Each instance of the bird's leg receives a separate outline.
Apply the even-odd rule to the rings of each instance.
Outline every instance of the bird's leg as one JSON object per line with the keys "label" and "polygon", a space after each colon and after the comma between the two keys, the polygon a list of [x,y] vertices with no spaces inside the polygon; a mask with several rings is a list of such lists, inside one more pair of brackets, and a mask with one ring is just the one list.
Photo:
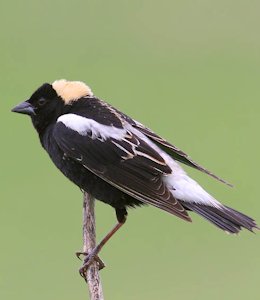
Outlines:
{"label": "bird's leg", "polygon": [[114,234],[122,227],[126,220],[127,213],[125,209],[116,209],[116,214],[118,221],[118,222],[115,226],[101,241],[89,254],[77,252],[76,254],[79,258],[80,253],[86,255],[85,259],[84,260],[83,265],[79,270],[80,274],[83,278],[86,271],[88,268],[92,263],[95,259],[99,264],[99,268],[103,266],[104,268],[104,264],[102,261],[98,256],[99,253],[103,247]]}

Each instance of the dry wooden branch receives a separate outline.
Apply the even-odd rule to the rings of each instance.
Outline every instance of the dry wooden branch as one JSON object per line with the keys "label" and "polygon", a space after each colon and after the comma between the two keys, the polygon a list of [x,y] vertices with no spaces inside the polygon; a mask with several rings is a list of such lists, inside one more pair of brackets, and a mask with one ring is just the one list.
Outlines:
{"label": "dry wooden branch", "polygon": [[[83,210],[83,252],[89,253],[95,248],[96,244],[96,235],[95,216],[94,209],[95,203],[94,198],[90,195],[84,191]],[[93,262],[88,269],[84,275],[85,280],[88,285],[90,298],[92,300],[104,300],[101,281],[99,274],[99,267],[97,262],[93,260]]]}

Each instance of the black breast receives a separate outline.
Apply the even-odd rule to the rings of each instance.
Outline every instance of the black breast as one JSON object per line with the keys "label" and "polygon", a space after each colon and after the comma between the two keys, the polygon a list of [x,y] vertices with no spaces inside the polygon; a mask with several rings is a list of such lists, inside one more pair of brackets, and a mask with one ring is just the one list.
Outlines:
{"label": "black breast", "polygon": [[74,183],[81,189],[89,193],[94,197],[99,200],[108,204],[115,208],[124,208],[128,206],[138,206],[144,204],[139,201],[119,190],[103,180],[99,177],[94,174],[87,169],[78,162],[66,156],[66,154],[60,149],[52,135],[53,124],[46,129],[44,133],[40,138],[43,147],[48,153],[53,162],[60,171],[69,179]]}

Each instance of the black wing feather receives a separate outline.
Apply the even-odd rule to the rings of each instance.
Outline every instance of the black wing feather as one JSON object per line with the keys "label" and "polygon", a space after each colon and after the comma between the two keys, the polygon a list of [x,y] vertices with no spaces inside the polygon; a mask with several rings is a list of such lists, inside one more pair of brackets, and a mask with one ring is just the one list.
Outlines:
{"label": "black wing feather", "polygon": [[67,156],[77,161],[93,173],[117,188],[137,199],[145,203],[153,205],[177,216],[187,221],[191,221],[187,212],[179,202],[175,199],[162,180],[162,176],[166,176],[171,173],[171,170],[162,157],[145,142],[130,132],[126,132],[124,138],[120,140],[112,138],[103,139],[101,138],[93,138],[91,131],[84,136],[73,130],[65,126],[62,122],[57,122],[53,131],[53,136],[59,146]]}
{"label": "black wing feather", "polygon": [[137,128],[137,129],[148,137],[152,140],[161,148],[176,160],[187,165],[203,172],[223,183],[227,185],[232,187],[232,185],[203,167],[195,162],[185,153],[156,134],[148,128],[142,125],[141,123],[136,122],[132,124],[132,126]]}

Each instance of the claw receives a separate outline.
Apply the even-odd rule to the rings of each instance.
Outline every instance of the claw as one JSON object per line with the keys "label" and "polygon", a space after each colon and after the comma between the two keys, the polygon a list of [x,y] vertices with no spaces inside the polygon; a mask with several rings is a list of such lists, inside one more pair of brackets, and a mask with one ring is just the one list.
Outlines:
{"label": "claw", "polygon": [[80,275],[84,278],[87,270],[93,262],[94,261],[96,261],[98,266],[99,270],[101,270],[106,267],[105,266],[104,262],[102,261],[96,253],[95,249],[89,254],[86,252],[76,252],[75,255],[76,255],[78,259],[83,260],[79,257],[82,255],[86,256],[85,257],[83,264],[83,265],[79,270]]}
{"label": "claw", "polygon": [[86,278],[86,275],[85,275],[88,269],[95,259],[96,259],[95,256],[94,256],[90,254],[90,255],[87,256],[84,260],[83,266],[79,269],[79,271],[80,275],[84,278]]}
{"label": "claw", "polygon": [[105,268],[105,263],[97,256],[96,255],[95,259],[98,265],[99,271]]}
{"label": "claw", "polygon": [[75,252],[75,256],[76,255],[78,259],[82,261],[83,260],[79,257],[82,255],[86,256],[89,254],[86,252]]}

